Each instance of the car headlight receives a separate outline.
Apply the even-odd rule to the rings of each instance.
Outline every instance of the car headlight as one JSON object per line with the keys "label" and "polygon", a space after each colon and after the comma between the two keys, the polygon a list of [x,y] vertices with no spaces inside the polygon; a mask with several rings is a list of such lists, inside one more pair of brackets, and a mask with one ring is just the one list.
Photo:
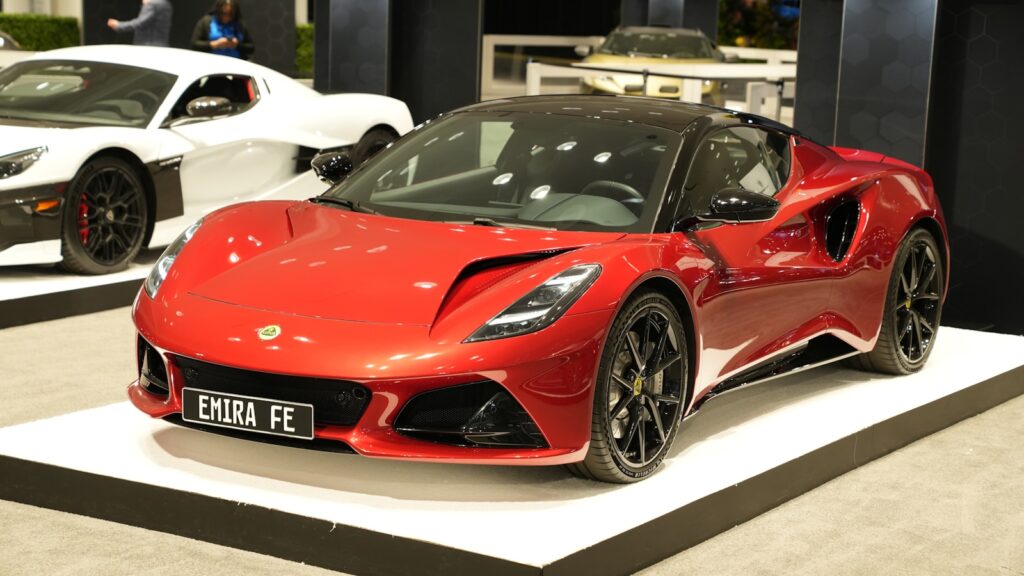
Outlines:
{"label": "car headlight", "polygon": [[552,277],[476,330],[465,342],[473,342],[497,339],[526,334],[540,330],[550,325],[562,315],[593,283],[601,272],[601,266],[596,264],[585,264],[572,267]]}
{"label": "car headlight", "polygon": [[0,157],[0,179],[8,178],[22,173],[42,157],[49,149],[45,146],[41,146]]}
{"label": "car headlight", "polygon": [[176,258],[184,247],[193,236],[202,223],[202,219],[193,224],[180,235],[162,254],[152,269],[145,282],[145,289],[150,298],[154,299],[160,287],[166,278]]}

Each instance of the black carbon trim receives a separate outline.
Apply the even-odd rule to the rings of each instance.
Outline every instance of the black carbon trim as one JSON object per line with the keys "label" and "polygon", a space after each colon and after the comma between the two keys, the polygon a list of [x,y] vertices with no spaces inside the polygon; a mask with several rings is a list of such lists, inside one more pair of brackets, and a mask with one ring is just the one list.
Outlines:
{"label": "black carbon trim", "polygon": [[145,165],[148,171],[154,187],[155,204],[154,221],[161,221],[180,216],[184,214],[183,197],[183,191],[180,173],[180,166],[183,156],[149,162]]}
{"label": "black carbon trim", "polygon": [[[61,238],[61,215],[63,204],[63,189],[66,184],[48,184],[20,189],[0,191],[0,251],[17,244]],[[61,204],[54,208],[39,212],[34,210],[35,203],[46,200],[60,200]]]}

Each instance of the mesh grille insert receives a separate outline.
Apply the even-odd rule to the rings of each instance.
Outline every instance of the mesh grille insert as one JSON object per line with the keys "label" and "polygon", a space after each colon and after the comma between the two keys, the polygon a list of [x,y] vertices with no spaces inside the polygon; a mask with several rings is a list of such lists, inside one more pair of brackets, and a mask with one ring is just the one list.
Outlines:
{"label": "mesh grille insert", "polygon": [[267,399],[309,404],[313,405],[315,424],[350,426],[356,424],[368,405],[371,395],[367,388],[356,382],[258,372],[222,366],[178,356],[172,360],[179,367],[186,387],[196,388],[210,391],[244,395]]}

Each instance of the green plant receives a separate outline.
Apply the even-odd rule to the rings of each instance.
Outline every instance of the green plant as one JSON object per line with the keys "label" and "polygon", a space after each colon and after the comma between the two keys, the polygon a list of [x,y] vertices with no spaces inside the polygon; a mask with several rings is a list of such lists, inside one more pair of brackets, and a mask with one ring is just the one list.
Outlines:
{"label": "green plant", "polygon": [[300,24],[296,26],[296,39],[295,62],[296,69],[301,76],[307,77],[311,77],[313,73],[313,66],[314,26],[311,24]]}
{"label": "green plant", "polygon": [[22,49],[30,51],[41,51],[80,45],[81,38],[77,19],[70,17],[59,17],[37,14],[18,14],[0,13],[0,29],[6,32],[20,44]]}
{"label": "green plant", "polygon": [[718,34],[718,44],[725,46],[746,46],[775,49],[796,49],[799,19],[784,19],[776,13],[775,8],[782,4],[781,0],[771,0],[752,2],[741,0],[720,0],[719,5]]}

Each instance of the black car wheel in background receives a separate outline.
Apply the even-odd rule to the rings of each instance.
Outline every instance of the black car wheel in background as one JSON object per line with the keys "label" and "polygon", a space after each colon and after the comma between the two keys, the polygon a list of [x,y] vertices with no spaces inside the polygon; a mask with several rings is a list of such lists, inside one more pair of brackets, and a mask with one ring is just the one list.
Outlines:
{"label": "black car wheel in background", "polygon": [[125,161],[112,157],[99,157],[83,166],[69,186],[63,214],[62,241],[63,268],[81,274],[105,274],[126,268],[141,249],[148,225],[147,200],[142,182],[137,172]]}

